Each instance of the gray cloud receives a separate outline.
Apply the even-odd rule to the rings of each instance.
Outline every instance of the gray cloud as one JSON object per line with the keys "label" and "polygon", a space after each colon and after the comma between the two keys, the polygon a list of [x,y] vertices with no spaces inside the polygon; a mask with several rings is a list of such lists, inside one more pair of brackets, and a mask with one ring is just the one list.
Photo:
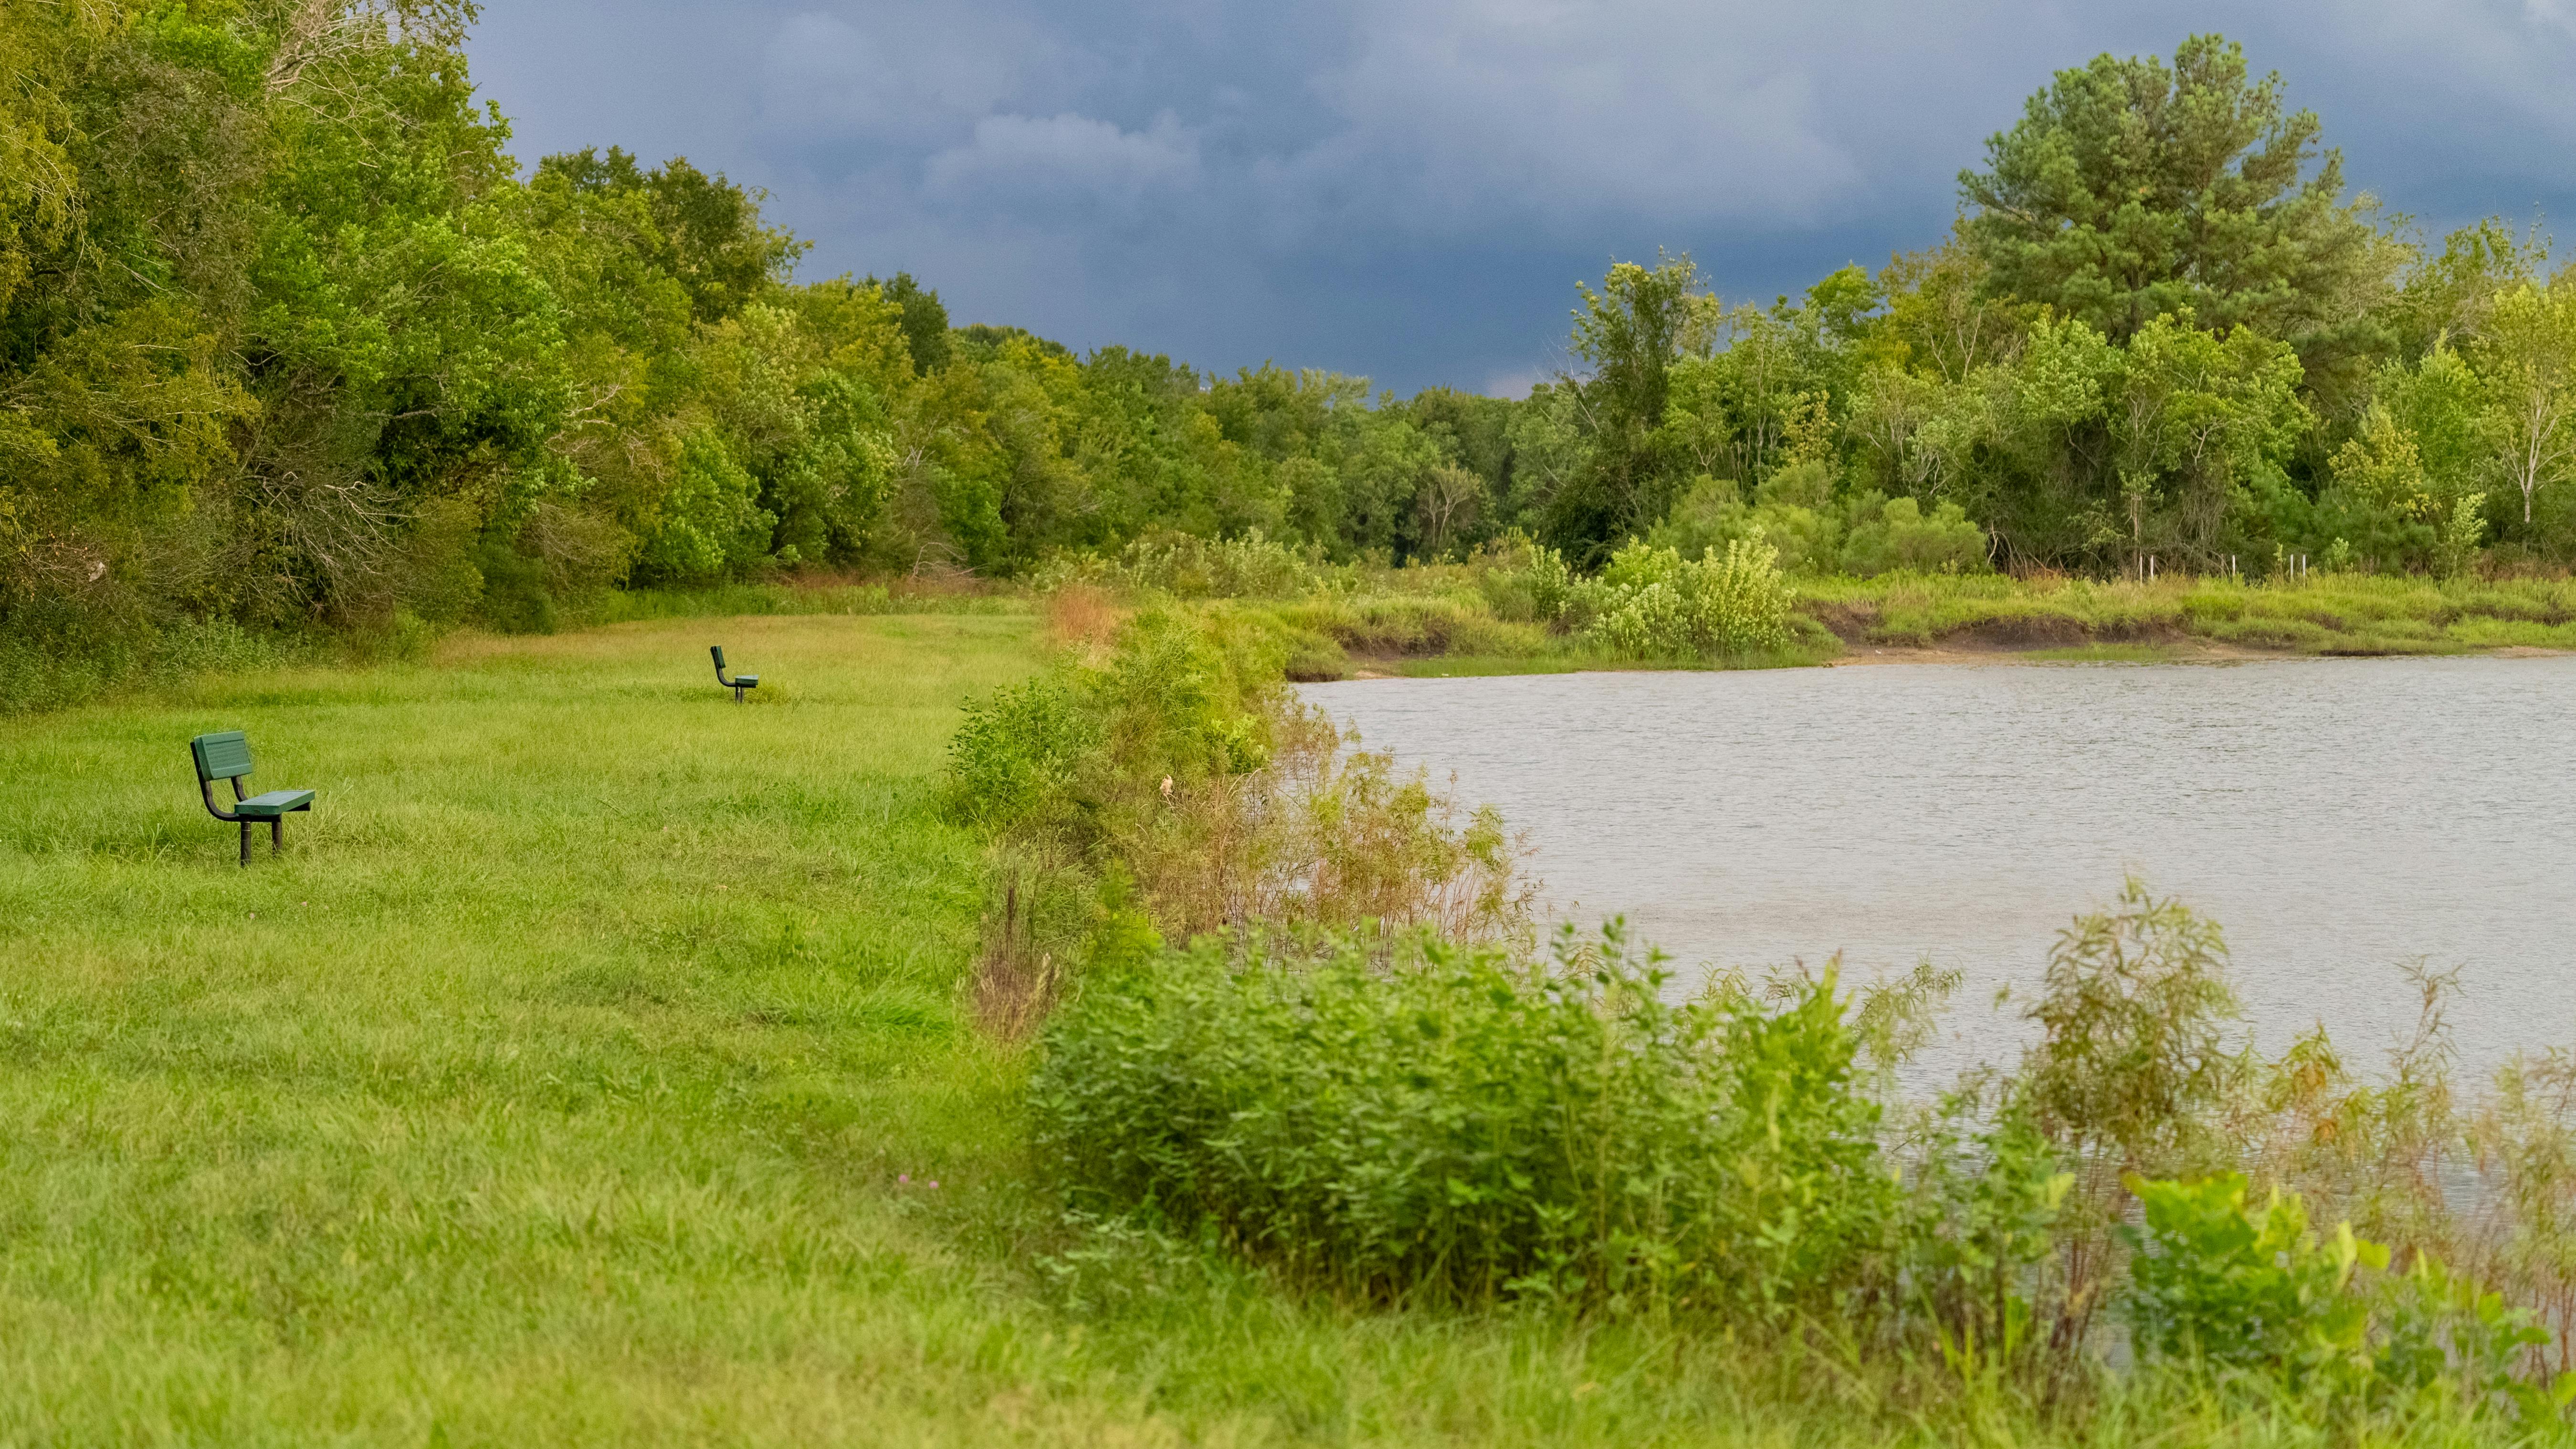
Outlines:
{"label": "gray cloud", "polygon": [[1841,264],[1935,241],[1955,206],[1955,176],[2053,70],[2102,52],[2166,51],[2193,29],[2225,29],[2323,116],[2356,184],[2437,226],[2494,211],[2525,219],[2576,197],[2576,5],[2569,0],[2299,0],[2237,15],[2208,5],[1857,1],[1805,7],[1731,0],[1330,0],[1264,9],[1172,0],[1040,6],[1021,0],[761,0],[720,8],[662,0],[500,0],[472,44],[478,79],[518,124],[522,158],[591,143],[692,159],[769,190],[773,215],[816,243],[808,274],[908,269],[942,290],[961,319],[1020,322],[1081,348],[1120,341],[1222,369],[1267,359],[1365,372],[1392,386],[1518,384],[1555,358],[1575,278],[1662,246],[1691,250],[1728,293],[1767,297]]}

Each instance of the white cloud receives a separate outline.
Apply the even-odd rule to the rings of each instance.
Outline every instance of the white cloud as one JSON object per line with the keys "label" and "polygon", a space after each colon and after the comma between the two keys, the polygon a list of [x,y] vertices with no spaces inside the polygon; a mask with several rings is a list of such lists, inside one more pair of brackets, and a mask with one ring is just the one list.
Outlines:
{"label": "white cloud", "polygon": [[952,200],[979,191],[998,193],[1008,202],[1044,200],[1068,191],[1131,199],[1157,184],[1185,184],[1197,177],[1200,161],[1197,140],[1167,111],[1147,131],[1128,131],[1106,121],[1070,112],[1044,118],[1009,114],[987,116],[976,123],[969,143],[933,154],[924,167],[924,177],[933,195]]}

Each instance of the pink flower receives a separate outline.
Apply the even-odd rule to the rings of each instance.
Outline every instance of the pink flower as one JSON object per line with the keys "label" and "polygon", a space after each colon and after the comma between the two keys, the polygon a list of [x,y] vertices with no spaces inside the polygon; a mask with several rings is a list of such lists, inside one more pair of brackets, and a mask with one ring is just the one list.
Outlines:
{"label": "pink flower", "polygon": [[897,1179],[898,1183],[908,1185],[910,1181],[909,1174],[899,1174]]}

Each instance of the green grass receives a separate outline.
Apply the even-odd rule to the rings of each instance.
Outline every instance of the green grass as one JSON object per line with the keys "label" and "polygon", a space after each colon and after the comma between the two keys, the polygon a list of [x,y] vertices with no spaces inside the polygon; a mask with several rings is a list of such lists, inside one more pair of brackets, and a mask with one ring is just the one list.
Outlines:
{"label": "green grass", "polygon": [[[1030,1175],[1021,1143],[1023,1060],[980,1039],[961,1004],[986,889],[981,845],[933,809],[935,778],[961,698],[1037,668],[1036,622],[1024,614],[655,620],[548,638],[453,640],[419,663],[239,675],[0,724],[0,759],[16,792],[0,850],[0,1444],[885,1445],[1084,1444],[1826,1445],[1869,1440],[2297,1444],[2314,1431],[2194,1397],[2120,1397],[2060,1429],[1991,1396],[1905,1401],[1906,1370],[1840,1351],[1774,1353],[1650,1323],[1577,1325],[1530,1311],[1455,1317],[1292,1296],[1220,1252],[1067,1222]],[[319,789],[282,858],[236,867],[233,835],[197,805],[185,739],[244,727],[262,761],[255,785]],[[713,685],[707,643],[765,680],[741,707]]]}
{"label": "green grass", "polygon": [[[426,666],[219,678],[167,696],[10,722],[0,740],[18,803],[0,837],[0,1117],[0,1440],[15,1442],[852,1441],[869,1420],[934,1427],[979,1397],[923,1391],[975,1369],[988,1324],[921,1220],[939,1211],[896,1173],[971,1193],[1014,1074],[974,1044],[954,989],[981,910],[979,846],[926,805],[960,695],[1035,667],[1028,619],[702,620],[541,639],[456,641]],[[197,804],[184,741],[222,727],[247,728],[261,763],[254,785],[318,788],[283,857],[234,865],[234,835]],[[772,682],[741,707],[714,686],[706,643]]]}
{"label": "green grass", "polygon": [[2280,586],[2177,577],[2150,584],[2075,580],[2026,582],[1996,575],[1943,577],[1803,578],[1796,581],[1806,611],[1848,638],[1884,644],[2039,650],[2110,644],[2167,644],[2194,638],[2252,649],[2302,653],[2379,654],[2457,653],[2499,647],[2576,648],[2576,582],[2536,580],[2490,582],[2340,574]]}
{"label": "green grass", "polygon": [[[1859,645],[1978,650],[2043,662],[2152,662],[2209,652],[2375,655],[2454,654],[2502,648],[2576,649],[2576,580],[2478,581],[2336,574],[2280,586],[2213,578],[2170,577],[2153,583],[2015,578],[1996,575],[1889,575],[1874,578],[1794,575],[1789,581],[1798,601],[1789,646],[1765,656],[1669,667],[1782,667],[1824,663]],[[1370,574],[1371,593],[1252,604],[1304,640],[1298,678],[1344,677],[1358,671],[1435,677],[1653,667],[1611,658],[1580,640],[1536,625],[1503,621],[1453,565]]]}

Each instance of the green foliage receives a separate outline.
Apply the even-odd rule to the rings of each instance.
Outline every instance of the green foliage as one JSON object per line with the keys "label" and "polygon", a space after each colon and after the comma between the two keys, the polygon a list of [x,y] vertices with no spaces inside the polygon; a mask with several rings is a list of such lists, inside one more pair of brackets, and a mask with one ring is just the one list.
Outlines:
{"label": "green foliage", "polygon": [[2261,1209],[2248,1208],[2246,1178],[2232,1171],[2196,1181],[2129,1179],[2140,1203],[2142,1226],[2121,1230],[2133,1253],[2126,1309],[2141,1356],[2178,1361],[2191,1370],[2247,1373],[2358,1410],[2431,1398],[2455,1400],[2472,1415],[2512,1413],[2529,1425],[2555,1424],[2576,1394],[2576,1375],[2533,1375],[2529,1352],[2553,1340],[2532,1315],[2422,1252],[2407,1273],[2390,1276],[2388,1247],[2357,1238],[2345,1223],[2324,1241],[2311,1231],[2301,1199],[2274,1189]]}
{"label": "green foliage", "polygon": [[2003,1370],[2025,1368],[2036,1349],[2034,1299],[2056,1250],[2064,1203],[2075,1181],[2059,1151],[2016,1104],[1983,1123],[1974,1122],[1981,1084],[1970,1084],[1945,1096],[1915,1146],[1900,1240],[1903,1276],[1912,1302],[1929,1322],[1945,1362],[1966,1375],[1999,1377]]}
{"label": "green foliage", "polygon": [[1740,501],[1732,482],[1703,478],[1648,537],[1649,542],[1674,549],[1686,559],[1699,559],[1738,541],[1766,543],[1778,550],[1784,572],[1869,577],[1891,572],[1948,573],[1984,571],[1989,544],[1986,534],[1953,502],[1939,502],[1928,512],[1910,496],[1891,499],[1873,491],[1834,497],[1831,471],[1820,464],[1796,464],[1778,471],[1757,490],[1757,502],[1749,506]]}
{"label": "green foliage", "polygon": [[2322,1245],[2310,1231],[2302,1203],[2275,1190],[2260,1210],[2248,1209],[2243,1174],[2226,1173],[2195,1181],[2126,1179],[2141,1204],[2143,1227],[2121,1229],[2133,1252],[2127,1310],[2141,1351],[2221,1368],[2259,1368],[2296,1382],[2327,1361],[2350,1357],[2364,1349],[2367,1309],[2350,1287],[2357,1262],[2383,1270],[2389,1261],[2385,1247],[2356,1239],[2347,1225]]}
{"label": "green foliage", "polygon": [[1777,552],[1757,535],[1727,543],[1725,552],[1686,562],[1674,549],[1637,542],[1621,550],[1600,577],[1575,591],[1572,608],[1586,620],[1586,633],[1619,654],[1639,658],[1739,656],[1786,645],[1792,595],[1777,566]]}
{"label": "green foliage", "polygon": [[1044,676],[996,691],[970,704],[949,748],[947,792],[950,811],[969,822],[1005,828],[1030,824],[1045,810],[1063,808],[1075,782],[1076,769],[1101,743],[1096,721],[1082,711],[1064,679]]}
{"label": "green foliage", "polygon": [[758,559],[768,528],[776,519],[757,505],[757,481],[733,457],[722,439],[710,430],[697,430],[681,440],[673,490],[662,500],[662,512],[637,561],[644,581],[695,584],[726,576],[729,564]]}
{"label": "green foliage", "polygon": [[2220,329],[2248,325],[2304,348],[2337,343],[2388,286],[2398,255],[2381,241],[2361,205],[2345,203],[2339,152],[2318,152],[2319,121],[2312,112],[2283,113],[2278,75],[2252,81],[2240,48],[2218,36],[2194,36],[2179,47],[2169,68],[2160,59],[2099,57],[2084,67],[2059,72],[2049,87],[2031,97],[2016,127],[1989,140],[1987,171],[1962,173],[1963,238],[1987,268],[1987,285],[1997,293],[2048,307],[2123,343],[2162,316],[2196,313]]}
{"label": "green foliage", "polygon": [[1897,1195],[1873,1139],[1879,1109],[1860,1087],[1856,1037],[1829,976],[1772,1007],[1745,991],[1675,1007],[1662,997],[1663,973],[1611,933],[1592,946],[1561,938],[1549,971],[1496,954],[1418,942],[1384,966],[1350,945],[1312,961],[1261,940],[1206,944],[1095,985],[1056,1019],[1030,1090],[1039,1152],[1077,1197],[1121,1212],[1149,1206],[1180,1227],[1204,1223],[1247,1252],[1310,1278],[1389,1298],[1471,1303],[1511,1297],[1605,1308],[1768,1317],[1847,1304],[1874,1279]]}
{"label": "green foliage", "polygon": [[2125,1169],[2169,1173],[2194,1165],[2215,1152],[2216,1115],[2244,1066],[2241,1052],[2226,1031],[2241,1009],[2228,978],[2225,943],[2217,926],[2174,899],[2157,899],[2132,879],[2111,910],[2079,917],[2052,948],[2041,998],[2028,1013],[2045,1033],[2024,1067],[2019,1091],[2037,1126],[2078,1154],[2106,1153]]}
{"label": "green foliage", "polygon": [[1320,581],[1303,557],[1281,543],[1266,538],[1257,529],[1238,539],[1212,539],[1176,532],[1153,533],[1130,542],[1113,566],[1087,571],[1080,560],[1064,560],[1051,570],[1041,570],[1035,581],[1040,587],[1084,577],[1189,599],[1222,598],[1287,598],[1311,593]]}
{"label": "green foliage", "polygon": [[1968,519],[1960,505],[1949,501],[1937,504],[1929,516],[1913,498],[1895,498],[1879,506],[1876,517],[1855,523],[1842,546],[1842,572],[1865,577],[1889,572],[1940,573],[1976,572],[1985,566],[1988,543],[1984,531]]}

